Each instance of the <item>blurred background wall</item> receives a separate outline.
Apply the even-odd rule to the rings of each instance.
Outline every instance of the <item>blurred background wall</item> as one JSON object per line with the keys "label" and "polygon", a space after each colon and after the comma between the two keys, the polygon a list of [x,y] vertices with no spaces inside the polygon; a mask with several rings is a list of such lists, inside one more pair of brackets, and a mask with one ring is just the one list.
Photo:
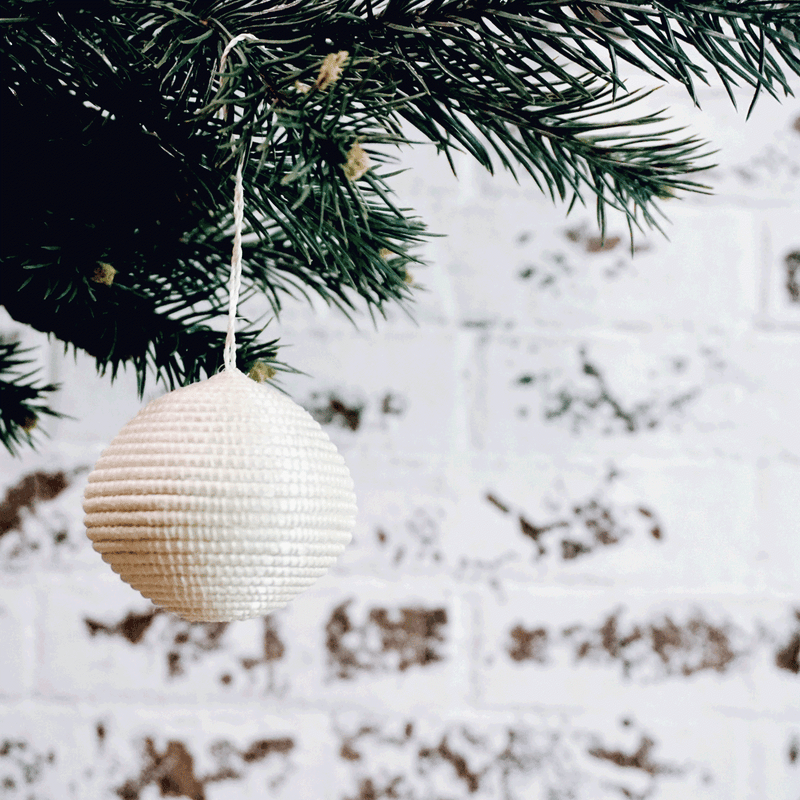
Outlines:
{"label": "blurred background wall", "polygon": [[307,374],[284,377],[282,385],[323,424],[351,466],[361,507],[354,542],[331,573],[287,608],[264,619],[232,624],[188,624],[155,609],[113,575],[85,539],[80,505],[86,477],[103,447],[140,407],[131,374],[111,387],[91,365],[2,317],[1,335],[44,347],[43,377],[63,384],[55,406],[74,418],[50,423],[37,451],[0,461],[0,798],[35,800],[89,798],[227,800],[253,798],[305,800],[797,800],[800,796],[800,426],[800,104],[762,102],[747,125],[725,97],[709,90],[698,113],[681,95],[662,88],[653,99],[721,149],[706,178],[716,195],[667,201],[665,231],[630,236],[622,219],[613,219],[602,242],[591,209],[557,209],[528,181],[490,175],[464,161],[455,180],[445,161],[423,147],[405,155],[397,194],[441,234],[423,252],[429,265],[414,272],[416,322],[395,309],[375,326],[365,316],[356,327],[332,310],[295,303],[266,332],[282,338],[285,360]]}

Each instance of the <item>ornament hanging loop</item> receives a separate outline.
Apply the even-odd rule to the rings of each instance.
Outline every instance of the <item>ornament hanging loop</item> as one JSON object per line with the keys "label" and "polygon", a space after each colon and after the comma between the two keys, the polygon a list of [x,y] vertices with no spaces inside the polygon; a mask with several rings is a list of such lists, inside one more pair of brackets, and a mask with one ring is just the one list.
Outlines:
{"label": "ornament hanging loop", "polygon": [[242,243],[244,200],[243,195],[243,172],[244,152],[238,163],[235,180],[234,201],[234,239],[229,286],[229,298],[228,323],[224,351],[224,370],[235,369],[236,365],[235,348],[235,333],[237,309],[241,286],[242,270]]}
{"label": "ornament hanging loop", "polygon": [[[243,180],[244,163],[246,156],[247,148],[243,148],[237,167],[235,178],[234,201],[234,239],[229,286],[229,300],[227,332],[224,348],[224,370],[236,369],[235,344],[235,331],[238,301],[241,287],[242,269],[242,242],[244,209]],[[228,55],[234,46],[244,40],[259,41],[255,35],[245,33],[236,36],[230,40],[223,51],[220,61],[219,72],[223,73]]]}

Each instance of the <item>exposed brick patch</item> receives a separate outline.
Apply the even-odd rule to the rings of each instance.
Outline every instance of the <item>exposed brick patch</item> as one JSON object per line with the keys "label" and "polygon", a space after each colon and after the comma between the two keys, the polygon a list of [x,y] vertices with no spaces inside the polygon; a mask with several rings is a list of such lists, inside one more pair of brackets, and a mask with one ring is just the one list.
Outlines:
{"label": "exposed brick patch", "polygon": [[[545,723],[509,727],[444,723],[437,730],[424,729],[414,721],[373,720],[352,724],[349,730],[336,726],[343,745],[339,753],[345,767],[350,770],[353,789],[343,794],[343,800],[393,799],[424,800],[435,798],[498,797],[507,800],[527,800],[534,797],[589,799],[597,797],[642,800],[656,796],[664,783],[676,783],[691,796],[694,782],[706,778],[689,762],[679,768],[657,757],[657,739],[627,719],[622,733],[610,731],[611,736],[580,730],[563,725],[556,729]],[[609,766],[619,771],[610,781]],[[605,741],[610,738],[623,740],[610,746]]]}
{"label": "exposed brick patch", "polygon": [[381,414],[391,416],[401,416],[405,413],[407,406],[407,399],[393,393],[386,393],[381,400],[380,405]]}
{"label": "exposed brick patch", "polygon": [[735,634],[730,624],[714,625],[698,611],[682,622],[676,622],[669,614],[648,622],[623,624],[619,611],[608,616],[597,629],[588,629],[580,626],[564,631],[565,639],[571,642],[576,660],[613,661],[620,663],[626,677],[640,677],[644,672],[656,677],[689,676],[702,671],[725,672],[743,652],[737,650],[733,642]]}
{"label": "exposed brick patch", "polygon": [[507,651],[510,658],[515,661],[533,661],[546,664],[547,658],[548,631],[544,628],[527,629],[520,625],[516,625],[510,632],[511,643],[507,647]]}
{"label": "exposed brick patch", "polygon": [[395,776],[382,783],[382,785],[375,782],[370,778],[366,778],[361,781],[356,795],[349,795],[343,800],[396,800],[402,796],[398,794],[398,787],[402,782],[402,776]]}
{"label": "exposed brick patch", "polygon": [[110,625],[85,617],[84,622],[91,636],[102,634],[109,636],[120,636],[132,644],[138,644],[143,638],[156,616],[163,612],[158,609],[149,612],[142,613],[130,612],[119,622]]}
{"label": "exposed brick patch", "polygon": [[352,600],[335,607],[326,625],[326,646],[331,676],[340,679],[353,679],[358,673],[395,670],[401,672],[413,667],[426,667],[444,659],[441,646],[445,641],[445,628],[449,619],[445,608],[406,607],[397,609],[371,608],[364,622],[358,625],[352,621],[348,610]]}
{"label": "exposed brick patch", "polygon": [[538,290],[551,289],[557,286],[560,280],[572,274],[575,270],[564,254],[556,253],[544,253],[539,263],[529,263],[518,270],[517,277],[521,280],[533,285]]}
{"label": "exposed brick patch", "polygon": [[152,739],[145,740],[145,764],[138,778],[127,781],[115,791],[122,800],[138,800],[145,787],[152,784],[158,786],[161,796],[185,797],[191,800],[206,800],[205,787],[210,781],[209,777],[202,780],[195,775],[194,758],[182,741],[170,740],[162,753],[157,750]]}
{"label": "exposed brick patch", "polygon": [[795,629],[775,653],[775,663],[778,668],[788,671],[796,675],[800,673],[800,611],[794,610],[795,625]]}
{"label": "exposed brick patch", "polygon": [[381,419],[388,417],[402,417],[408,408],[408,399],[394,392],[386,392],[370,401],[362,400],[346,400],[339,393],[332,391],[325,393],[313,392],[308,405],[310,414],[322,425],[333,425],[356,432],[363,427],[368,412],[375,414]]}
{"label": "exposed brick patch", "polygon": [[511,511],[510,507],[498,499],[493,493],[488,493],[485,495],[485,499],[503,513],[507,515]]}
{"label": "exposed brick patch", "polygon": [[390,532],[389,526],[377,528],[375,534],[378,543],[389,559],[392,566],[398,568],[412,566],[419,567],[429,565],[441,565],[445,557],[440,544],[442,522],[446,514],[441,507],[431,506],[418,506],[411,511],[402,522],[402,531],[396,534]]}
{"label": "exposed brick patch", "polygon": [[486,768],[480,772],[476,772],[471,769],[465,756],[453,750],[448,742],[448,737],[444,736],[435,748],[424,747],[419,750],[418,757],[421,762],[435,762],[439,760],[449,763],[452,767],[456,776],[464,785],[468,793],[472,794],[478,791],[482,775],[486,772]]}
{"label": "exposed brick patch", "polygon": [[[619,544],[637,532],[656,540],[663,540],[663,529],[655,511],[641,503],[616,505],[606,498],[602,489],[583,501],[575,502],[563,510],[553,519],[534,523],[527,514],[519,512],[516,516],[520,533],[534,544],[533,558],[538,560],[552,553],[563,561],[571,561],[592,553],[599,549]],[[511,505],[492,493],[486,493],[486,501],[505,514],[511,514]],[[605,483],[610,483],[617,475],[613,471]]]}
{"label": "exposed brick patch", "polygon": [[35,787],[42,779],[46,771],[53,768],[56,762],[56,753],[52,750],[42,751],[37,749],[29,742],[23,739],[15,738],[0,739],[0,795],[12,797],[34,797]]}
{"label": "exposed brick patch", "polygon": [[[286,654],[287,645],[281,636],[276,616],[272,614],[262,618],[263,629],[260,654],[254,657],[245,657],[240,659],[240,664],[245,673],[260,671],[266,675],[265,692],[273,694],[284,694],[288,688],[288,681],[279,682],[277,668],[278,663],[283,660]],[[220,677],[220,682],[226,685],[233,683],[233,677],[227,672]]]}
{"label": "exposed brick patch", "polygon": [[264,628],[262,642],[263,651],[259,657],[253,658],[243,658],[241,661],[242,665],[245,670],[251,670],[259,666],[270,664],[283,658],[285,654],[286,647],[279,635],[276,623],[274,617],[270,615],[264,618],[263,622]]}
{"label": "exposed brick patch", "polygon": [[620,749],[610,749],[600,746],[591,747],[588,751],[589,755],[600,760],[606,760],[621,768],[639,770],[653,776],[678,772],[677,768],[656,762],[653,758],[652,752],[656,744],[654,740],[646,736],[641,736],[640,741],[636,750],[628,753]]}
{"label": "exposed brick patch", "polygon": [[130,612],[121,620],[115,623],[104,623],[92,618],[84,618],[84,622],[90,635],[94,637],[100,635],[123,638],[132,645],[140,645],[145,643],[148,632],[152,630],[154,621],[158,618],[164,619],[159,632],[159,643],[167,642],[165,657],[168,676],[174,678],[186,674],[187,663],[200,660],[205,654],[222,649],[224,635],[228,627],[228,623],[191,623],[156,608],[144,613]]}
{"label": "exposed brick patch", "polygon": [[708,387],[720,381],[728,367],[711,348],[701,347],[697,358],[671,357],[653,365],[642,377],[639,397],[626,397],[624,390],[620,391],[601,363],[590,356],[586,345],[577,350],[577,364],[571,369],[565,365],[539,371],[521,370],[509,383],[523,401],[515,412],[522,419],[531,415],[531,404],[521,396],[532,388],[538,392],[537,411],[546,422],[566,424],[576,435],[590,429],[603,435],[637,435],[669,425],[677,426],[687,415],[687,411]]}
{"label": "exposed brick patch", "polygon": [[645,681],[681,676],[686,677],[705,671],[724,673],[740,658],[750,652],[753,641],[729,623],[713,624],[697,610],[681,621],[668,614],[643,622],[623,622],[621,609],[608,616],[595,628],[580,624],[568,627],[559,632],[540,627],[528,629],[519,624],[510,630],[506,652],[512,660],[545,663],[547,659],[547,648],[567,647],[572,653],[575,662],[613,663],[619,664],[625,677]]}
{"label": "exposed brick patch", "polygon": [[591,418],[598,413],[608,420],[606,432],[623,431],[631,434],[659,427],[665,417],[681,411],[685,406],[697,397],[700,391],[699,387],[677,393],[663,400],[643,400],[632,403],[627,403],[619,399],[598,366],[589,359],[586,348],[579,350],[581,372],[588,380],[587,391],[579,393],[566,387],[558,390],[550,399],[549,406],[544,411],[545,419],[552,420],[567,416],[577,431]]}
{"label": "exposed brick patch", "polygon": [[619,607],[595,626],[580,623],[557,630],[538,623],[528,626],[519,622],[510,628],[503,649],[509,658],[518,663],[547,664],[565,650],[570,653],[574,664],[619,665],[624,677],[639,682],[652,682],[707,672],[723,675],[735,670],[745,661],[763,653],[776,668],[800,676],[800,611],[792,611],[794,628],[779,634],[774,627],[755,621],[745,629],[727,619],[714,621],[699,609],[686,613],[662,613],[645,620],[627,620],[625,610]]}
{"label": "exposed brick patch", "polygon": [[316,404],[308,410],[321,425],[328,425],[336,423],[341,427],[355,431],[359,429],[363,412],[365,408],[365,404],[346,404],[338,395],[331,393],[324,399],[318,394],[312,395],[312,401]]}
{"label": "exposed brick patch", "polygon": [[[40,470],[24,476],[13,486],[7,489],[0,507],[0,566],[18,568],[24,557],[37,552],[42,554],[49,545],[58,550],[69,543],[69,517],[58,509],[54,512],[41,513],[40,507],[56,499],[70,487],[76,474],[84,470],[78,470],[68,473],[62,470],[49,472]],[[25,524],[29,521],[36,521],[34,525]]]}
{"label": "exposed brick patch", "polygon": [[70,485],[67,474],[63,471],[50,472],[36,471],[25,476],[16,484],[8,489],[0,506],[0,536],[18,528],[21,524],[23,510],[33,511],[38,503],[54,499]]}
{"label": "exposed brick patch", "polygon": [[[208,800],[207,787],[211,784],[224,781],[235,781],[241,779],[248,767],[275,755],[285,759],[295,747],[294,739],[287,737],[270,739],[258,739],[243,749],[237,748],[229,742],[221,741],[212,746],[211,752],[217,767],[213,772],[201,775],[197,772],[194,756],[186,743],[179,740],[169,740],[161,752],[151,737],[143,742],[142,765],[138,775],[127,780],[114,791],[121,800],[141,800],[142,794],[148,786],[157,786],[161,797],[175,797],[193,800]],[[284,776],[279,776],[272,784],[281,782]]]}
{"label": "exposed brick patch", "polygon": [[244,751],[240,753],[242,760],[246,763],[250,763],[262,761],[271,754],[279,754],[286,755],[294,748],[294,739],[287,737],[275,739],[263,739],[255,741]]}
{"label": "exposed brick patch", "polygon": [[800,303],[800,251],[792,251],[785,256],[784,261],[786,272],[786,280],[785,284],[789,298],[792,303]]}
{"label": "exposed brick patch", "polygon": [[606,252],[614,249],[621,243],[621,237],[617,236],[612,236],[604,238],[596,235],[587,238],[584,245],[587,252],[591,253]]}

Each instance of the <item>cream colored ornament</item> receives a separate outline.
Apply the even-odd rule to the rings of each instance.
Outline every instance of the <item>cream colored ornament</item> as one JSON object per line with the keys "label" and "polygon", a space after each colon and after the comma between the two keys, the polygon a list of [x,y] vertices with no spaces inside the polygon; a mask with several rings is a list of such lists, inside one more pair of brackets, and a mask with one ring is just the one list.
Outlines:
{"label": "cream colored ornament", "polygon": [[[152,401],[121,430],[100,458],[90,476],[84,497],[85,523],[95,549],[127,583],[156,604],[191,621],[228,621],[264,615],[284,606],[326,572],[350,540],[356,512],[352,480],[343,459],[317,422],[302,408],[268,384],[258,384],[235,368],[235,322],[242,275],[243,181],[246,147],[236,169],[234,200],[234,239],[223,372]],[[252,34],[239,34],[227,44],[220,61],[220,75],[231,48],[245,40],[258,41]]]}
{"label": "cream colored ornament", "polygon": [[285,605],[327,571],[351,539],[356,509],[352,480],[343,459],[320,426],[305,410],[268,384],[258,384],[234,368],[206,380],[181,388],[151,402],[121,430],[100,458],[90,476],[84,499],[86,529],[95,549],[124,580],[156,604],[191,621],[225,621],[260,616]]}

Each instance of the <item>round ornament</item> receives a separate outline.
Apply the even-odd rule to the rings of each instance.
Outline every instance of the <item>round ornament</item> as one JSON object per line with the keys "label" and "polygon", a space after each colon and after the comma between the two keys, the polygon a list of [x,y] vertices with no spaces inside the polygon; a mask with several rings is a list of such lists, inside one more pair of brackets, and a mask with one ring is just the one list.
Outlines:
{"label": "round ornament", "polygon": [[350,540],[356,511],[352,479],[341,455],[317,422],[305,410],[270,385],[255,382],[233,367],[210,378],[171,392],[151,402],[121,430],[101,456],[89,478],[84,497],[85,523],[94,547],[127,583],[158,605],[191,621],[229,621],[263,615],[282,607],[326,572]]}

